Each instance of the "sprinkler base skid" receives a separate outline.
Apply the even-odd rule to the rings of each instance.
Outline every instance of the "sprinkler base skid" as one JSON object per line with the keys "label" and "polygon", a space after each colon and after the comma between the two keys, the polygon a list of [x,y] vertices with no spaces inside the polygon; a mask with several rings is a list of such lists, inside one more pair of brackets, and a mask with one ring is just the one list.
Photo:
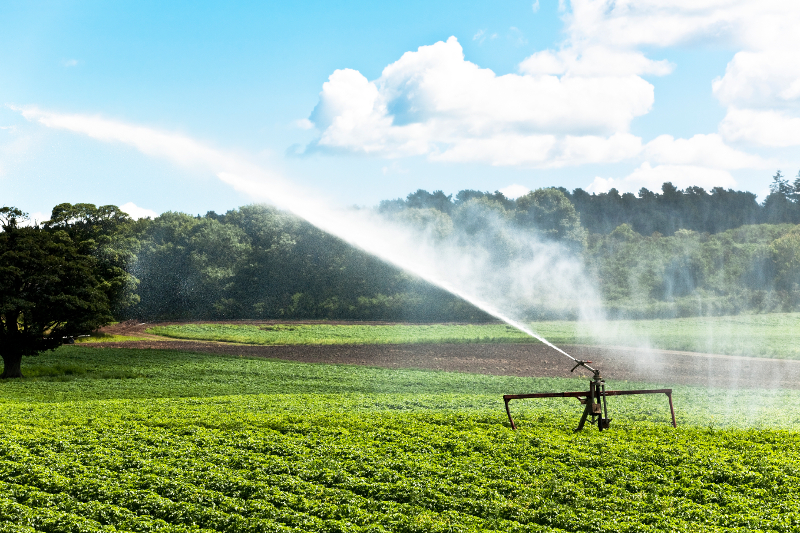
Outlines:
{"label": "sprinkler base skid", "polygon": [[648,394],[664,394],[668,397],[673,427],[677,427],[672,399],[672,389],[629,390],[613,391],[605,391],[605,381],[600,377],[599,372],[595,372],[595,376],[590,382],[588,391],[552,393],[511,394],[503,396],[505,407],[512,429],[517,429],[510,412],[509,401],[519,399],[566,397],[576,397],[585,407],[576,432],[582,430],[588,418],[591,417],[591,424],[596,425],[600,431],[609,429],[611,420],[608,416],[606,397],[613,396]]}

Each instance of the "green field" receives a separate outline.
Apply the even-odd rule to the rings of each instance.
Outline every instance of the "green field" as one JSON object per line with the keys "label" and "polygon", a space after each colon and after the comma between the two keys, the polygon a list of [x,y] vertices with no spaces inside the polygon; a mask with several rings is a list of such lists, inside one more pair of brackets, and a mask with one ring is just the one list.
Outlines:
{"label": "green field", "polygon": [[683,318],[673,319],[606,322],[602,324],[582,324],[576,328],[580,333],[576,336],[583,342],[627,346],[635,346],[644,339],[653,347],[665,349],[746,356],[800,359],[800,313],[777,313],[770,314]]}
{"label": "green field", "polygon": [[[24,362],[23,371],[34,378],[0,381],[3,422],[0,431],[0,532],[158,531],[162,532],[215,531],[425,532],[432,531],[797,531],[800,526],[800,420],[798,391],[730,391],[675,387],[679,429],[671,429],[664,397],[618,398],[612,404],[612,431],[571,433],[581,409],[573,399],[520,402],[514,407],[521,431],[509,430],[502,405],[502,393],[582,389],[584,380],[521,378],[426,371],[294,363],[157,350],[129,350],[70,346]],[[663,384],[609,383],[616,388]]]}
{"label": "green field", "polygon": [[330,345],[335,344],[387,344],[420,343],[529,342],[532,338],[512,327],[502,324],[480,325],[439,324],[431,325],[415,325],[407,324],[385,325],[283,324],[270,325],[260,324],[188,324],[184,325],[155,326],[148,329],[147,333],[182,339],[207,340],[261,345],[312,344]]}
{"label": "green field", "polygon": [[[532,323],[532,329],[555,344],[591,344],[638,347],[646,345],[664,349],[733,355],[800,359],[800,313],[772,314],[628,321],[611,321],[599,323],[558,321]],[[158,326],[147,329],[150,333],[177,338],[265,345],[286,344],[360,344],[498,342],[537,342],[511,327],[502,324],[468,325],[449,324],[445,325],[371,325],[293,324],[271,325],[247,324],[194,324],[177,326]]]}
{"label": "green field", "polygon": [[93,332],[91,335],[76,337],[75,342],[78,343],[116,342],[133,341],[146,340],[146,338],[142,337],[119,335],[112,335],[99,332]]}

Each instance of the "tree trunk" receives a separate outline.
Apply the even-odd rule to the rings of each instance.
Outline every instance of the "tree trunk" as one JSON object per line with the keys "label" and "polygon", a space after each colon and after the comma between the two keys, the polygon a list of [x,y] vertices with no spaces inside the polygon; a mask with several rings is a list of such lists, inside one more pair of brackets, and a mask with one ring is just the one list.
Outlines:
{"label": "tree trunk", "polygon": [[21,365],[22,355],[3,355],[4,369],[0,378],[22,378],[23,376],[21,372]]}

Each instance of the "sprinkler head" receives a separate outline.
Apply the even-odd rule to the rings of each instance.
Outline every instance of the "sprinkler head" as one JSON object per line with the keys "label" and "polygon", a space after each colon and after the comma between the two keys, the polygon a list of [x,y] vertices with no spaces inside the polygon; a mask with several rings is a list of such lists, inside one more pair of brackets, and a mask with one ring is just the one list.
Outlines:
{"label": "sprinkler head", "polygon": [[588,365],[593,361],[574,359],[576,365],[571,369],[571,373],[572,372],[579,367],[584,367],[593,372],[597,378],[599,376],[599,370],[596,369]]}

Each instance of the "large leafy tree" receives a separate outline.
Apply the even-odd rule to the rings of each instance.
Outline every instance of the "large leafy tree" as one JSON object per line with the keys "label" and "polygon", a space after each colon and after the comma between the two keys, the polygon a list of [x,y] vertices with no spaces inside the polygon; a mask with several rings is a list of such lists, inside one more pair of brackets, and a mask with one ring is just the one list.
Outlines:
{"label": "large leafy tree", "polygon": [[101,282],[101,288],[108,298],[114,312],[118,314],[139,301],[139,296],[134,292],[139,282],[128,270],[129,264],[134,261],[139,242],[135,235],[143,230],[142,223],[145,227],[151,222],[146,219],[135,222],[117,206],[105,205],[97,207],[93,204],[85,203],[72,204],[62,203],[53,208],[50,220],[43,224],[44,228],[51,231],[60,230],[66,232],[78,248],[79,253],[94,257],[93,275]]}
{"label": "large leafy tree", "polygon": [[22,377],[21,362],[23,356],[29,356],[58,347],[76,336],[87,333],[112,320],[108,297],[103,290],[102,282],[95,276],[97,259],[82,252],[72,238],[64,230],[48,230],[38,227],[19,227],[18,222],[25,214],[16,208],[0,207],[0,220],[2,227],[0,234],[0,351],[4,364],[2,378]]}
{"label": "large leafy tree", "polygon": [[557,189],[549,188],[532,191],[517,199],[516,219],[522,227],[530,228],[547,238],[560,241],[566,244],[572,245],[579,249],[583,247],[586,238],[585,233],[580,224],[580,218],[573,205],[563,192]]}

